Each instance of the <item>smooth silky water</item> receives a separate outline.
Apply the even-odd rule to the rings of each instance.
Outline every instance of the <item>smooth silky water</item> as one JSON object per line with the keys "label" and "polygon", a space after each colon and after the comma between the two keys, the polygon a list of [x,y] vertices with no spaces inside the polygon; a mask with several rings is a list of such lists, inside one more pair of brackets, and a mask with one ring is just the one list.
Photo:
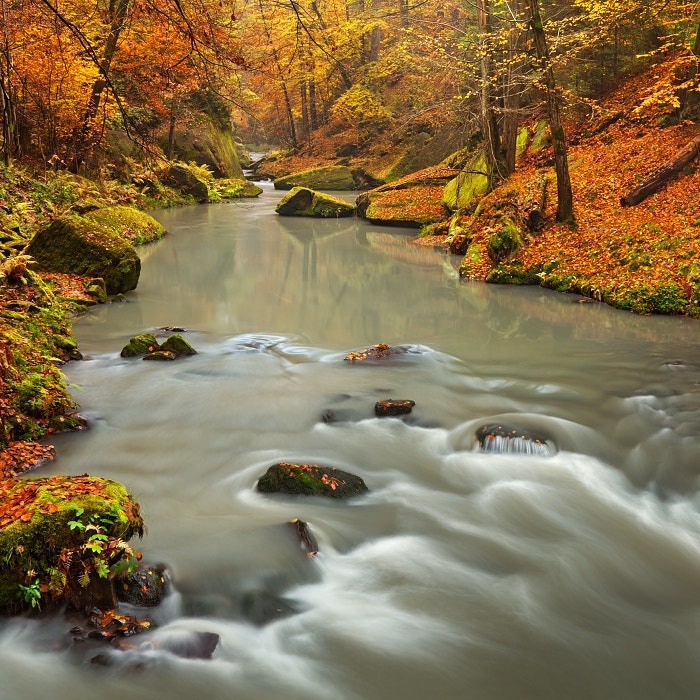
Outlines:
{"label": "smooth silky water", "polygon": [[[543,290],[460,283],[450,256],[410,245],[406,230],[376,227],[361,221],[280,218],[273,211],[279,196],[268,184],[259,200],[155,212],[170,234],[142,251],[142,280],[127,302],[96,307],[74,325],[85,360],[64,368],[91,430],[56,437],[57,459],[36,475],[89,473],[122,481],[141,504],[148,531],[140,545],[145,561],[169,565],[175,591],[154,614],[159,625],[146,649],[110,652],[108,668],[89,663],[90,654],[71,648],[64,618],[4,620],[0,626],[0,698],[190,699],[195,698],[485,699],[693,699],[700,696],[700,322],[677,318],[641,317]],[[348,503],[257,494],[256,479],[277,460],[335,465],[364,477],[371,493]],[[183,326],[198,355],[167,364],[120,358],[119,351],[132,335],[170,325]],[[511,423],[548,435],[558,448],[554,456],[474,451],[475,429],[489,422]],[[187,630],[214,632],[221,638],[212,660],[187,660],[159,650],[158,640]],[[259,627],[244,616],[246,597],[263,591],[281,597],[300,613]],[[386,364],[350,365],[342,360],[347,353],[382,341],[408,350]],[[305,520],[320,544],[317,558],[305,559],[279,527],[293,517]],[[383,398],[414,399],[416,408],[406,420],[373,418],[373,403]],[[328,409],[349,420],[325,424],[320,418]]]}

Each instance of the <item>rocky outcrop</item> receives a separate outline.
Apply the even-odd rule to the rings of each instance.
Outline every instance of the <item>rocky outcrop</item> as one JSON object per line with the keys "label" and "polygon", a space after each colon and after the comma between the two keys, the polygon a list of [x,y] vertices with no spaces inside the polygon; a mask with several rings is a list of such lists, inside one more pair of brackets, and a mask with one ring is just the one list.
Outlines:
{"label": "rocky outcrop", "polygon": [[169,181],[177,187],[183,193],[191,196],[198,202],[202,203],[207,201],[209,197],[209,191],[206,183],[195,175],[186,167],[179,165],[170,165],[168,176]]}
{"label": "rocky outcrop", "polygon": [[275,179],[274,184],[275,189],[286,190],[296,187],[303,187],[322,190],[356,190],[355,183],[351,169],[347,166],[333,165],[299,172]]}
{"label": "rocky outcrop", "polygon": [[271,466],[264,475],[259,478],[257,485],[257,491],[264,493],[279,493],[291,495],[301,495],[322,496],[338,499],[343,499],[361,494],[369,490],[360,477],[336,468],[313,464],[278,463]]}
{"label": "rocky outcrop", "polygon": [[354,212],[354,206],[341,199],[303,187],[295,187],[281,199],[275,209],[278,214],[285,216],[303,216],[327,218],[334,218],[352,216]]}
{"label": "rocky outcrop", "polygon": [[137,285],[141,268],[140,260],[133,246],[107,227],[96,221],[74,214],[55,220],[38,231],[27,247],[25,252],[33,258],[36,268],[42,271],[75,274],[104,279],[107,294],[116,294],[133,290]]}

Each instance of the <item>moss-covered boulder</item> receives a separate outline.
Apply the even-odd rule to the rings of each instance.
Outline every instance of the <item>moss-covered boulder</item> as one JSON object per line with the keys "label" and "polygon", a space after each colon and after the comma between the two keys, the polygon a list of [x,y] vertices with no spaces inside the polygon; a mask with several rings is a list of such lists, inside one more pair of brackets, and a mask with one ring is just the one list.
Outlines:
{"label": "moss-covered boulder", "polygon": [[123,357],[134,357],[146,354],[153,351],[159,347],[158,342],[154,335],[147,333],[132,337],[127,345],[122,350],[120,354]]}
{"label": "moss-covered boulder", "polygon": [[158,239],[164,235],[165,231],[161,224],[151,216],[144,212],[131,207],[119,205],[95,209],[84,214],[84,218],[97,223],[135,246],[151,242]]}
{"label": "moss-covered boulder", "polygon": [[259,196],[264,191],[260,187],[253,182],[242,178],[231,178],[227,179],[218,179],[213,181],[212,185],[220,197],[224,199],[251,198]]}
{"label": "moss-covered boulder", "polygon": [[323,496],[336,499],[342,499],[362,494],[368,491],[366,484],[360,477],[336,468],[311,464],[278,463],[271,466],[264,475],[259,478],[257,485],[257,491],[264,493],[279,493],[291,495],[302,495]]}
{"label": "moss-covered boulder", "polygon": [[165,352],[169,352],[178,357],[181,356],[189,356],[197,354],[195,349],[188,343],[182,335],[175,333],[167,338],[164,342],[159,345],[159,350]]}
{"label": "moss-covered boulder", "polygon": [[281,199],[275,209],[278,214],[285,216],[303,216],[327,218],[352,216],[354,212],[354,206],[336,197],[315,191],[305,187],[295,187]]}
{"label": "moss-covered boulder", "polygon": [[346,166],[335,165],[312,169],[291,174],[274,180],[275,189],[287,190],[298,186],[312,189],[329,190],[355,190],[355,183],[351,169]]}
{"label": "moss-covered boulder", "polygon": [[68,602],[77,607],[91,604],[90,593],[134,557],[135,553],[126,543],[132,536],[143,533],[143,523],[138,506],[122,485],[114,481],[86,476],[55,476],[43,479],[8,479],[0,482],[0,610],[11,611],[39,607],[46,601]]}
{"label": "moss-covered boulder", "polygon": [[136,288],[140,273],[140,260],[133,246],[105,226],[93,220],[74,214],[54,220],[48,225],[39,229],[26,248],[26,253],[33,258],[36,268],[43,271],[76,274],[104,279],[107,294],[118,294]]}
{"label": "moss-covered boulder", "polygon": [[443,204],[453,212],[466,207],[477,197],[485,193],[488,188],[488,178],[486,174],[487,166],[483,152],[478,151],[466,162],[462,172],[445,186],[442,199]]}

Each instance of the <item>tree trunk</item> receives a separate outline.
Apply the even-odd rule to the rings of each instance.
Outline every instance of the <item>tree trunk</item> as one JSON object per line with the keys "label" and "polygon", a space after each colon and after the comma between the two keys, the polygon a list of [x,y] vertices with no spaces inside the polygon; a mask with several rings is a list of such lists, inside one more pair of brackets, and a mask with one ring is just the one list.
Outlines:
{"label": "tree trunk", "polygon": [[661,189],[665,184],[675,177],[700,154],[700,136],[693,139],[677,152],[674,157],[658,168],[639,185],[622,197],[620,201],[623,206],[634,206]]}
{"label": "tree trunk", "polygon": [[[526,31],[516,24],[511,29],[508,35],[508,61],[505,82],[503,86],[503,118],[501,150],[502,154],[501,159],[503,164],[505,177],[511,174],[515,171],[517,151],[517,142],[522,84],[522,76],[524,68],[524,59],[522,51],[526,38]],[[516,21],[519,22],[523,12],[521,1],[517,0],[512,3],[511,12]]]}
{"label": "tree trunk", "polygon": [[556,85],[550,61],[546,38],[539,9],[538,0],[529,0],[530,6],[530,21],[537,55],[542,65],[550,130],[553,142],[558,195],[557,220],[568,222],[573,221],[574,217],[573,206],[573,197],[567,158],[565,133],[560,119],[558,99],[556,92]]}
{"label": "tree trunk", "polygon": [[491,22],[489,0],[477,0],[477,21],[482,53],[480,64],[481,76],[480,105],[480,118],[488,176],[488,190],[493,189],[496,181],[506,173],[501,161],[501,145],[493,92],[493,85],[494,75],[490,49]]}
{"label": "tree trunk", "polygon": [[14,99],[12,81],[12,58],[8,33],[8,23],[7,8],[4,0],[1,0],[3,35],[2,40],[3,44],[0,53],[0,113],[2,120],[2,135],[3,139],[2,148],[3,161],[6,167],[9,166],[12,156],[20,153],[20,146],[17,131],[17,124],[14,105]]}

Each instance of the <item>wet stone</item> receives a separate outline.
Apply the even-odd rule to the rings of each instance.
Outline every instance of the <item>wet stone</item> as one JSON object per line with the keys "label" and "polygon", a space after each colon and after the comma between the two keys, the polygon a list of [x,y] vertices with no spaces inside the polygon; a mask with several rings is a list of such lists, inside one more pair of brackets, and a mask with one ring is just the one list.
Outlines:
{"label": "wet stone", "polygon": [[390,417],[410,414],[416,402],[412,400],[398,400],[388,399],[386,400],[381,400],[375,404],[375,414],[379,417]]}
{"label": "wet stone", "polygon": [[324,496],[336,499],[340,499],[356,496],[369,490],[361,478],[348,472],[332,467],[309,464],[278,463],[271,466],[264,475],[259,478],[257,485],[257,491],[264,493],[278,493],[290,495],[307,495]]}
{"label": "wet stone", "polygon": [[485,424],[477,430],[475,434],[476,445],[479,450],[485,452],[523,454],[528,454],[546,456],[554,454],[557,450],[552,441],[544,435],[537,434],[532,431],[511,425],[494,424]]}

